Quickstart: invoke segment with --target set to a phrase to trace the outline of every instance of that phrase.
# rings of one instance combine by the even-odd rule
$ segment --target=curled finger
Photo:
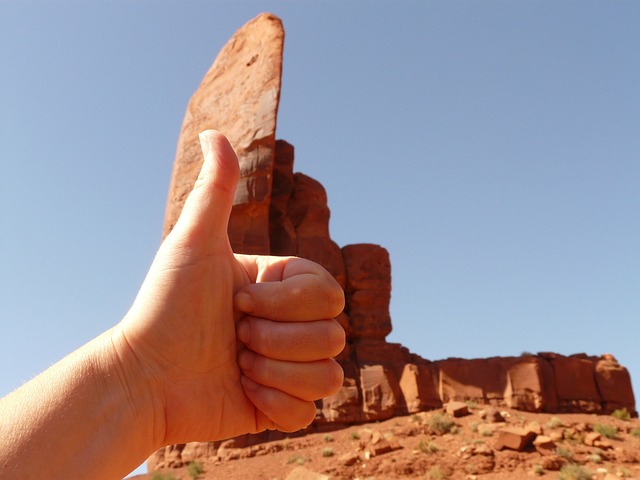
[[[263,356],[279,360],[299,362],[309,362],[334,357],[344,349],[345,341],[345,333],[343,327],[335,320],[323,320],[304,322],[280,322],[252,317],[246,317],[236,325],[238,338],[251,350]]]

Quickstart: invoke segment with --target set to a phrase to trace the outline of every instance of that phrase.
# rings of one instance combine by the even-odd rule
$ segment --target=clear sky
[[[431,360],[453,356],[470,358],[544,351],[593,354],[612,353],[630,370],[637,394],[640,380],[640,55],[640,1],[400,1],[374,2],[160,1],[44,2],[0,0],[0,380],[1,396],[118,321],[128,309],[159,244],[165,203],[177,138],[187,102],[226,40],[243,24],[265,10],[282,17],[286,32],[283,84],[277,134],[296,146],[296,169],[317,179],[326,187],[332,212],[331,235],[341,245],[364,242],[381,244],[391,252],[393,283],[391,310],[394,331],[388,338]]]

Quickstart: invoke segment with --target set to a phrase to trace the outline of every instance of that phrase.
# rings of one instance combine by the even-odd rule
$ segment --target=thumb
[[[185,203],[179,219],[172,232],[185,240],[190,247],[201,253],[211,253],[218,251],[221,247],[228,248],[228,235],[227,230],[236,188],[240,173],[237,156],[225,136],[214,130],[207,130],[200,133],[199,137],[204,160],[200,173]]]

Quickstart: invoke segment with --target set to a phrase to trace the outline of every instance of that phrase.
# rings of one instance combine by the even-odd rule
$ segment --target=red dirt
[[[489,424],[481,418],[484,407],[471,408],[470,415],[454,419],[439,410],[362,425],[354,426],[326,433],[317,433],[229,451],[224,458],[214,458],[201,462],[204,472],[199,478],[203,480],[214,479],[235,480],[258,479],[262,480],[381,479],[411,478],[464,480],[477,479],[515,480],[536,478],[549,479],[559,478],[559,472],[550,468],[566,462],[566,458],[594,474],[593,479],[633,478],[640,479],[640,423],[639,419],[621,420],[609,416],[582,414],[537,414],[505,409],[506,423]],[[497,433],[482,432],[504,426],[526,427],[538,424],[543,435],[555,437],[555,448],[544,456],[531,446],[522,452],[495,449]],[[597,447],[584,444],[596,425],[615,427],[618,433],[614,439],[604,439]],[[185,466],[134,478],[161,480],[177,479],[186,480],[193,478]],[[434,418],[453,420],[456,424],[451,433],[433,432]],[[372,455],[370,451],[394,448],[389,452]]]

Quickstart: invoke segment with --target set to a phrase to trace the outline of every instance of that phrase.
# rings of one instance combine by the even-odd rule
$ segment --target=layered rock
[[[582,354],[567,356],[550,353],[468,360],[454,358],[432,362],[410,352],[402,345],[385,342],[392,328],[389,310],[391,291],[391,264],[388,252],[381,246],[370,244],[349,245],[341,248],[331,239],[329,228],[330,213],[325,189],[319,182],[301,173],[294,173],[294,147],[287,142],[274,139],[280,89],[284,32],[280,20],[265,13],[242,27],[223,49],[189,103],[180,135],[168,199],[164,233],[168,233],[175,223],[200,169],[202,159],[196,133],[207,128],[216,128],[226,135],[237,152],[241,169],[241,178],[229,227],[229,235],[234,251],[244,253],[302,256],[323,265],[345,290],[346,307],[338,319],[347,332],[347,346],[337,358],[346,373],[341,392],[317,402],[317,417],[310,429],[327,429],[347,424],[374,421],[440,407],[453,401],[470,401],[536,412],[583,412],[606,413],[622,407],[637,416],[629,372],[610,355],[595,357]],[[182,464],[208,452],[234,449],[281,437],[277,431],[219,442],[170,446],[157,452],[150,460],[150,469]]]

